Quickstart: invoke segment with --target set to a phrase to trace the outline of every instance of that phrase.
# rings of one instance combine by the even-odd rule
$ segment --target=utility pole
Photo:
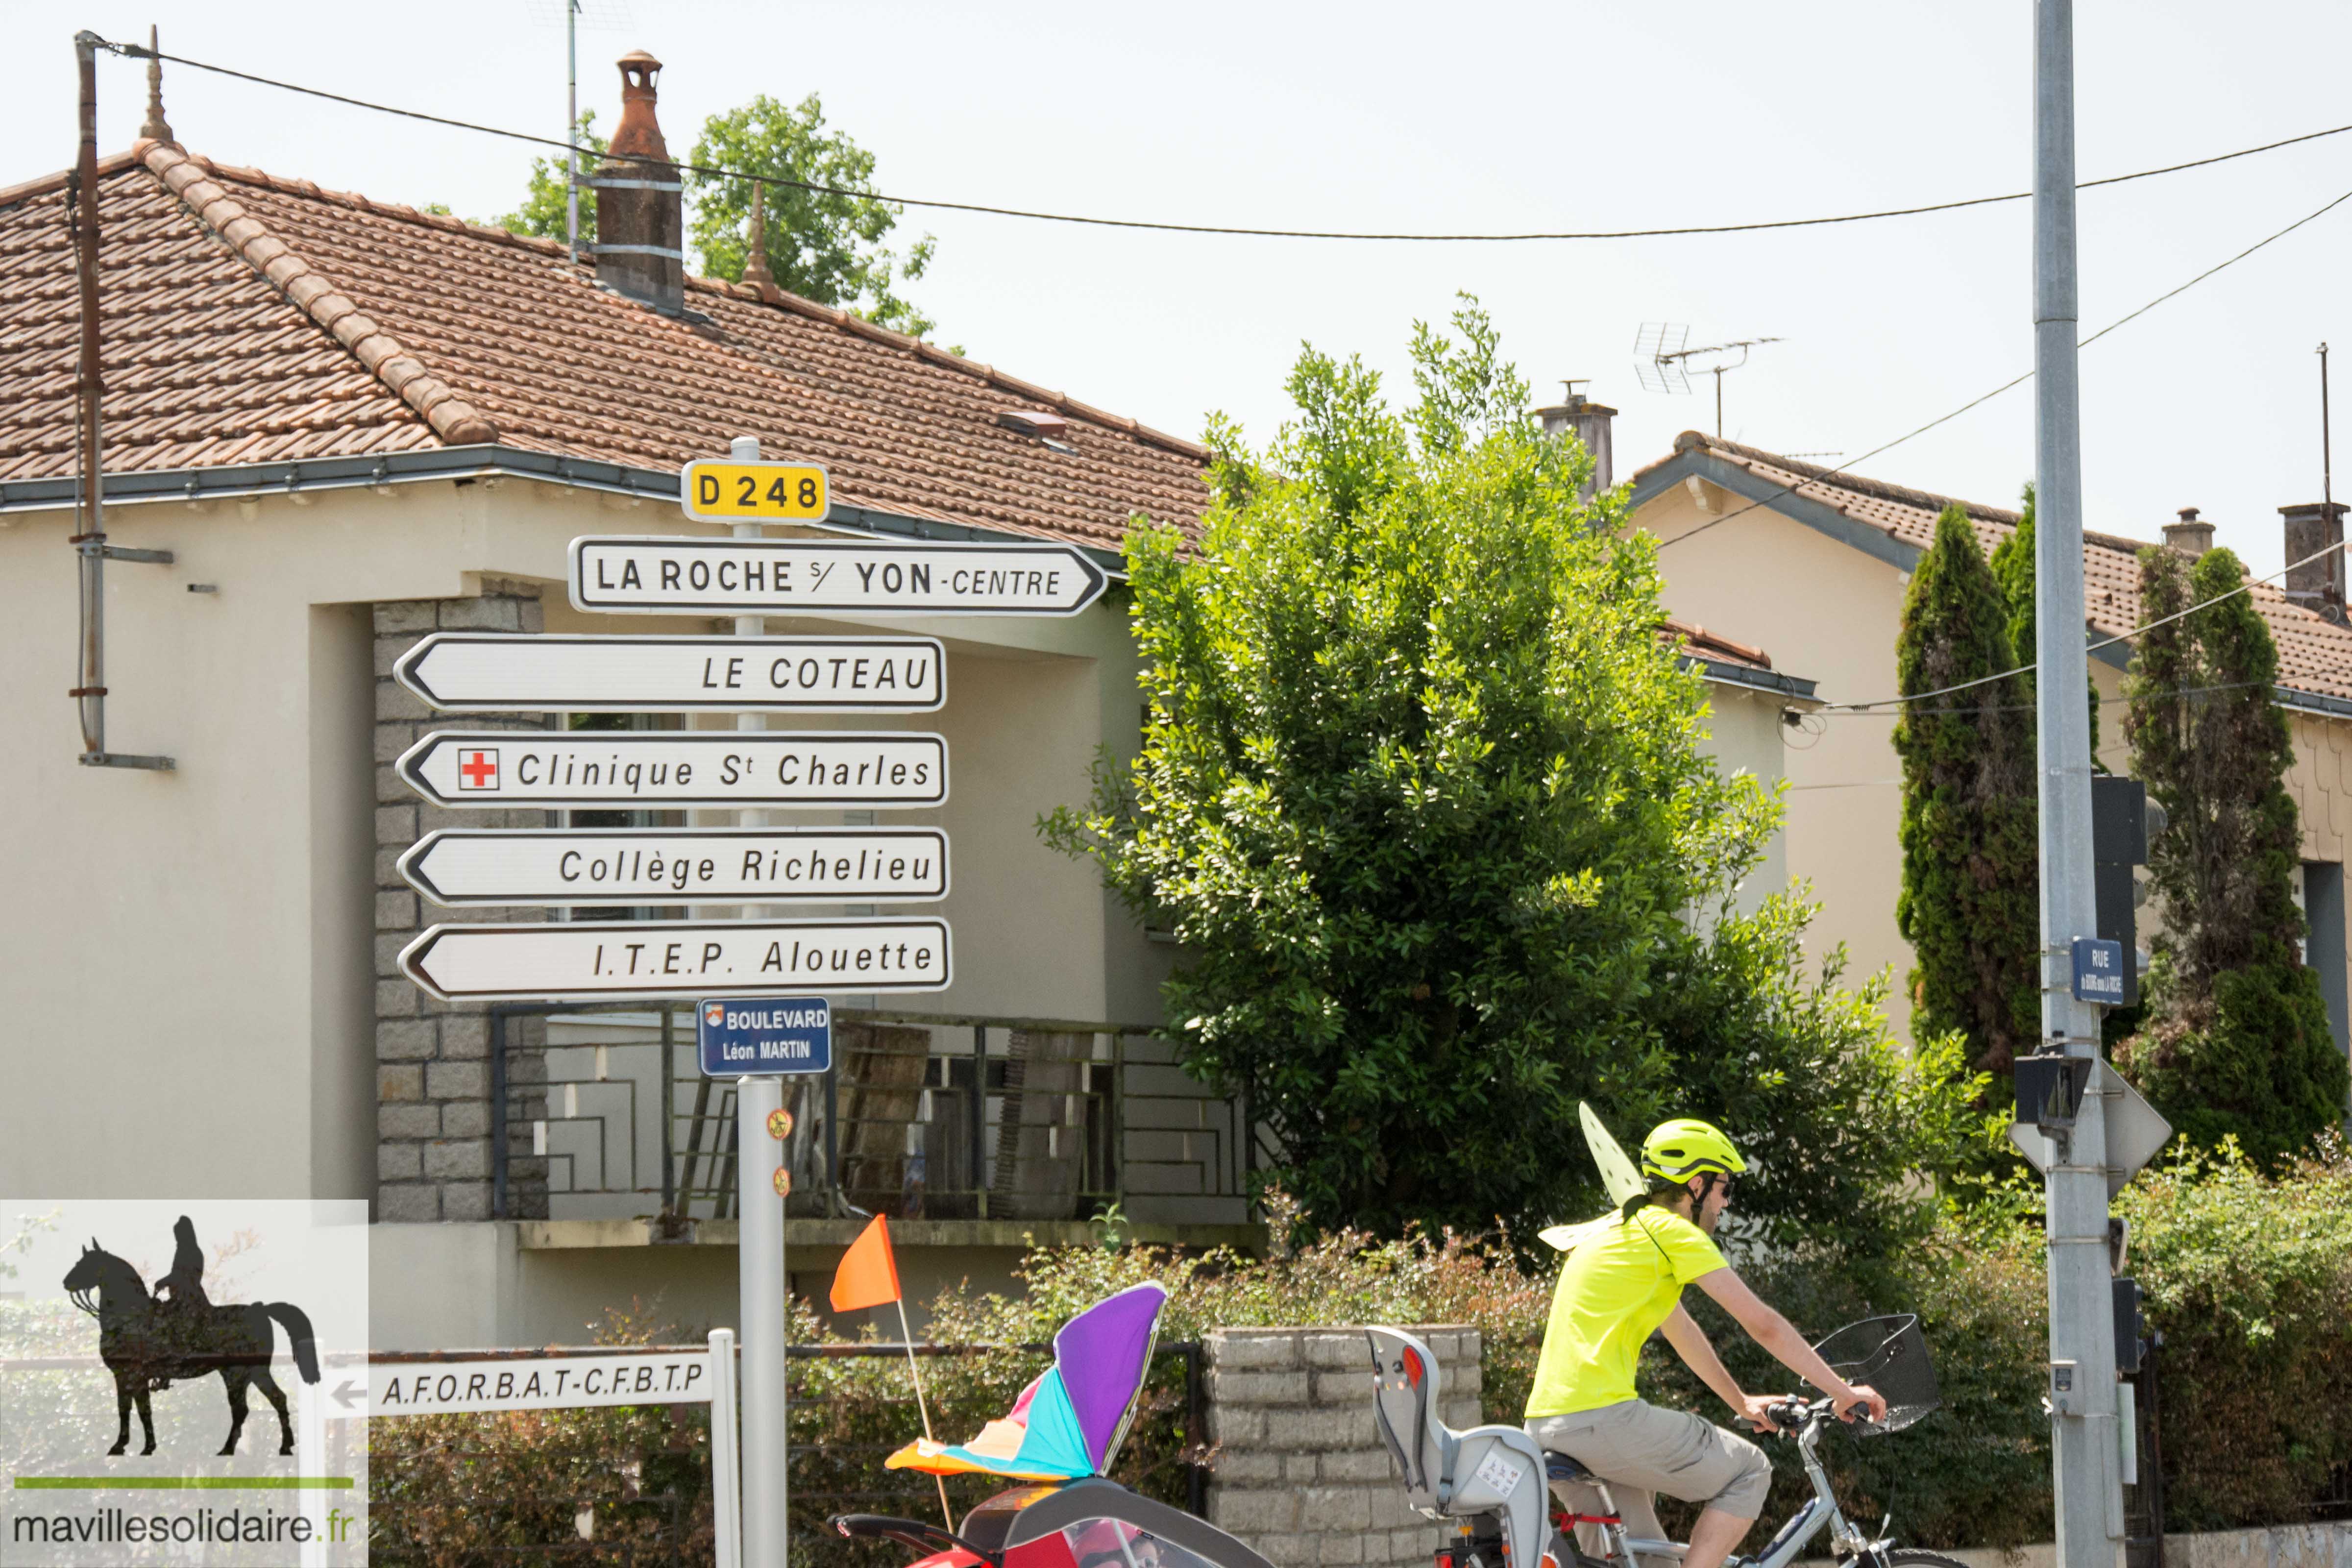
[[[2096,933],[2088,719],[2081,696],[2086,682],[2080,451],[2072,0],[2035,0],[2033,287],[2036,378],[2036,567],[2042,1050],[2096,1059],[2101,1048],[2099,1008],[2073,995],[2071,942]],[[2085,1093],[2070,1131],[2059,1133],[2045,1175],[2057,1562],[2060,1568],[2115,1568],[2123,1532],[2116,1365],[2107,1237],[2106,1131],[2102,1096]]]

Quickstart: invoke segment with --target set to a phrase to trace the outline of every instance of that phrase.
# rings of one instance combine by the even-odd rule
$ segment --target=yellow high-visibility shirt
[[[1613,1213],[1581,1226],[1564,1258],[1526,1415],[1530,1420],[1594,1409],[1635,1398],[1635,1371],[1642,1344],[1672,1315],[1685,1285],[1727,1264],[1706,1232],[1671,1210],[1647,1204],[1627,1220]]]

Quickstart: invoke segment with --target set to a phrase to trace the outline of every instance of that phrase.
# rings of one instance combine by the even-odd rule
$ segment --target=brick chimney
[[[1564,382],[1565,398],[1564,404],[1537,410],[1547,437],[1571,431],[1594,460],[1593,478],[1580,491],[1580,500],[1590,500],[1593,492],[1613,489],[1612,423],[1617,409],[1593,402],[1574,391],[1576,385],[1589,383],[1572,380]]]
[[[596,274],[600,284],[673,315],[683,311],[682,195],[679,170],[670,162],[656,116],[656,83],[662,62],[639,49],[621,58],[617,63],[623,80],[623,110],[604,163],[596,171]]]
[[[2165,544],[2194,559],[2212,548],[2214,525],[2200,520],[2198,507],[2179,509],[2177,521],[2162,525],[2162,534]]]
[[[2278,509],[2284,520],[2285,557],[2289,564],[2284,588],[2289,600],[2340,623],[2345,619],[2346,572],[2343,552],[2343,518],[2347,507],[2341,503],[2324,502],[2292,505]],[[2297,565],[2316,553],[2320,558]]]

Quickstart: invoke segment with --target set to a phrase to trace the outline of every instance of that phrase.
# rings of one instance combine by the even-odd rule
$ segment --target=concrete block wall
[[[374,605],[375,934],[378,1184],[375,1218],[384,1223],[485,1220],[491,1217],[490,1018],[485,1006],[437,1003],[400,973],[396,955],[425,926],[466,921],[538,921],[544,910],[511,908],[441,909],[426,903],[398,877],[398,856],[425,833],[446,826],[541,827],[551,820],[546,811],[451,811],[428,805],[399,778],[392,763],[423,734],[435,729],[544,729],[551,717],[539,714],[437,714],[393,679],[393,663],[422,637],[437,629],[536,633],[543,628],[538,589],[527,584],[489,582],[479,598],[378,603]],[[545,1173],[525,1143],[509,1167],[509,1213],[519,1218],[544,1213]],[[545,1028],[538,1019],[509,1019],[511,1046]],[[517,1068],[544,1072],[543,1055],[535,1051],[512,1056]]]
[[[1208,1518],[1282,1568],[1311,1564],[1425,1568],[1441,1540],[1440,1527],[1408,1510],[1392,1459],[1379,1434],[1372,1411],[1370,1355],[1363,1331],[1339,1328],[1265,1328],[1214,1331],[1206,1338],[1208,1434],[1213,1451]],[[1436,1355],[1444,1383],[1440,1415],[1459,1429],[1480,1424],[1480,1336],[1475,1328],[1412,1327]]]

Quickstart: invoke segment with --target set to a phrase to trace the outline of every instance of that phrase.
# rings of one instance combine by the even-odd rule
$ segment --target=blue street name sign
[[[751,1075],[824,1073],[832,1066],[831,1005],[824,998],[765,998],[705,999],[698,1005],[698,1038],[700,1068],[706,1076],[726,1078]]]
[[[2072,944],[2072,993],[2076,1000],[2111,1005],[2121,1004],[2125,996],[2126,974],[2124,952],[2120,942],[2092,938],[2075,938]]]

